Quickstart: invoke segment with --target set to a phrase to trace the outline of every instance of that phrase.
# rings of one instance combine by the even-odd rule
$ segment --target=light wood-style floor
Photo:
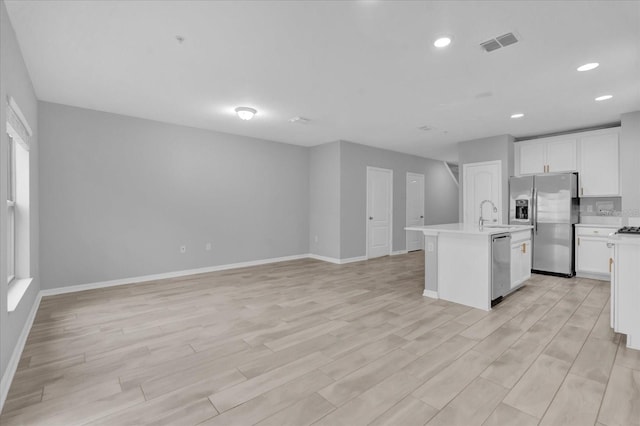
[[[640,351],[626,350],[623,339],[609,328],[609,284],[601,281],[536,276],[490,313],[422,297],[424,256],[420,252],[345,265],[304,260],[43,298],[0,420],[1,425],[127,425],[131,424],[212,425],[519,425],[640,425]]]

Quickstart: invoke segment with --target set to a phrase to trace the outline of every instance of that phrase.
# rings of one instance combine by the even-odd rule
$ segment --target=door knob
[[[373,220],[373,217],[371,216],[370,215],[369,220]]]

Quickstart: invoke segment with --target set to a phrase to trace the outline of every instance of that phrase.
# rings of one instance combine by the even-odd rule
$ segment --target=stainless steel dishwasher
[[[491,306],[501,302],[504,295],[509,291],[511,278],[510,269],[510,257],[511,235],[507,233],[491,235],[491,254],[492,258],[491,281],[492,285],[491,292]]]

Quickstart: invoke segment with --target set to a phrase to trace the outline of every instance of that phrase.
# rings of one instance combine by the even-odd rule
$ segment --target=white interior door
[[[484,219],[488,219],[489,222],[502,223],[502,192],[501,161],[497,161],[474,163],[468,163],[463,165],[463,177],[464,181],[463,194],[463,217],[465,223],[478,224],[480,216],[480,205],[483,200],[489,200],[493,202],[497,208],[497,212],[493,212],[493,207],[488,203],[484,203],[482,215]]]
[[[420,226],[424,225],[424,191],[425,179],[423,174],[407,173],[406,182],[406,226]],[[420,232],[406,231],[406,243],[407,251],[423,250],[424,246],[424,235]]]
[[[371,167],[367,167],[367,257],[371,258],[389,255],[391,251],[392,221],[392,171],[387,169],[382,169]]]

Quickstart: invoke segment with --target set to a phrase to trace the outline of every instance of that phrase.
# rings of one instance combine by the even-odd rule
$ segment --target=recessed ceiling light
[[[595,62],[593,63],[588,63],[581,66],[576,69],[580,72],[592,70],[598,67],[599,65],[600,64]]]
[[[509,116],[513,119],[516,119],[524,117],[524,114],[522,113],[516,113]]]
[[[257,110],[253,108],[247,107],[236,107],[235,111],[240,119],[245,120],[251,120],[253,117],[257,112]]]
[[[611,99],[614,96],[610,95],[604,95],[595,98],[595,101],[603,101]]]
[[[448,46],[451,42],[451,38],[447,37],[440,37],[442,38],[438,38],[434,43],[434,46],[440,48],[442,48]]]
[[[299,116],[297,116],[287,120],[291,123],[306,124],[310,122],[311,120],[307,118]]]

